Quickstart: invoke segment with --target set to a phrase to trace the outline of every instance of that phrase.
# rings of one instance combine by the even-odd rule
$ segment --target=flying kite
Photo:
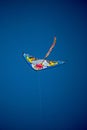
[[[42,70],[47,68],[56,66],[62,64],[66,63],[64,62],[66,61],[59,61],[61,60],[55,61],[47,60],[47,58],[51,52],[54,47],[56,43],[56,37],[54,37],[54,40],[51,46],[43,59],[39,59],[32,56],[28,54],[24,53],[23,54],[24,57],[27,62],[34,70],[39,71],[37,70]]]

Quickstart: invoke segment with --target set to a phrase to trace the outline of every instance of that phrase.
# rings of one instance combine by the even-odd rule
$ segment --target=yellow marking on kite
[[[27,61],[31,63],[32,61],[28,56],[26,57]]]
[[[49,64],[51,66],[57,65],[59,63],[57,62],[50,61]]]
[[[31,64],[32,62],[32,61],[36,60],[34,59],[36,58],[32,57],[31,58],[27,56],[26,58],[28,62],[29,61]]]

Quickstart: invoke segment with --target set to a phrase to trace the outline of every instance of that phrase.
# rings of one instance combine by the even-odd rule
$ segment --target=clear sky
[[[83,130],[87,129],[87,124],[86,126],[87,118],[87,63],[87,40],[86,36],[87,32],[87,4],[85,0],[65,0],[48,0],[35,1],[33,0],[0,0],[0,130],[35,130]],[[57,38],[57,44],[48,58],[48,59],[53,60],[67,60],[67,63],[52,69],[36,72],[29,67],[26,63],[23,57],[23,52],[28,53],[38,58],[43,58],[48,50],[53,41],[54,36],[58,37]]]

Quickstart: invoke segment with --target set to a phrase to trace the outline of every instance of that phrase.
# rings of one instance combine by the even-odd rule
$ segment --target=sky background
[[[0,130],[48,130],[87,130],[87,67],[87,13],[87,4],[85,0],[58,0],[43,0],[39,1],[29,0],[0,0]],[[43,58],[48,50],[53,41],[54,36],[58,37],[57,38],[57,44],[48,58],[48,59],[53,60],[67,60],[68,62],[55,68],[45,70],[38,72],[36,72],[30,68],[30,67],[25,61],[23,56],[23,52],[28,53],[38,58]]]

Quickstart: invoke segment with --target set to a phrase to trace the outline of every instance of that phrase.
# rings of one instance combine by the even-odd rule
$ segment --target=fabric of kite
[[[25,59],[27,62],[27,64],[28,62],[30,66],[35,70],[40,70],[45,69],[51,67],[57,66],[58,65],[63,64],[66,62],[64,61],[59,61],[61,60],[56,61],[46,60],[46,59],[49,55],[54,47],[56,43],[56,37],[54,37],[54,40],[50,48],[43,59],[39,59],[32,56],[28,54],[24,53],[23,55]]]

